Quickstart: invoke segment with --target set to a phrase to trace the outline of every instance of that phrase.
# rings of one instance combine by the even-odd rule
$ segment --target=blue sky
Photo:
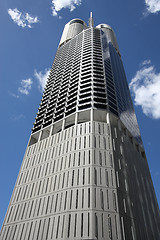
[[[160,206],[160,157],[159,153],[160,143],[159,139],[160,133],[160,35],[159,27],[160,19],[160,0],[125,0],[121,1],[117,0],[40,0],[29,1],[19,0],[0,0],[0,31],[1,35],[0,40],[0,83],[1,93],[0,97],[1,109],[1,127],[0,176],[0,225],[2,224],[16,180],[29,138],[38,107],[42,96],[42,90],[45,84],[48,72],[53,62],[57,47],[65,24],[73,18],[80,18],[87,22],[89,17],[89,11],[93,12],[95,25],[102,23],[106,23],[112,26],[116,34],[128,81],[131,90],[139,125],[158,201]]]

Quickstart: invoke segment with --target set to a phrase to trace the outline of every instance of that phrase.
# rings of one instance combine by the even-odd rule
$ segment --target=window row
[[[108,168],[104,167],[98,167],[90,168],[89,166],[84,168],[82,166],[80,169],[80,161],[82,161],[84,165],[85,163],[84,158],[80,159],[80,154],[76,160],[76,161],[79,168],[71,168],[74,170],[69,170],[70,168],[70,160],[66,165],[66,161],[64,162],[61,161],[60,163],[55,160],[40,166],[36,167],[24,172],[20,173],[17,186],[19,186],[30,183],[30,182],[34,182],[35,188],[39,183],[42,178],[43,182],[47,182],[47,184],[46,189],[50,189],[48,185],[52,185],[56,186],[52,189],[54,192],[56,187],[56,190],[63,189],[64,187],[81,185],[94,184],[96,185],[111,186],[111,187],[115,185],[115,174],[112,168],[111,164],[113,164],[112,159],[111,157],[107,162]],[[64,164],[64,168],[63,173],[61,170],[58,174],[58,167],[62,168],[62,163]],[[18,194],[16,189],[14,196],[15,195],[14,199],[18,199]],[[97,160],[98,159],[95,160],[101,164],[102,164],[102,160],[101,159]],[[113,155],[109,154],[107,155],[110,157]],[[117,177],[117,181],[119,182],[118,178],[118,174]],[[60,158],[65,160],[67,160],[64,158]],[[68,170],[69,171],[64,171],[64,170]],[[75,164],[74,162],[71,164]]]
[[[87,133],[87,134],[92,132],[97,134],[97,133],[101,135],[110,135],[110,130],[109,125],[105,123],[101,123],[93,122],[92,126],[90,121],[86,123],[84,123],[76,125],[65,130],[60,132],[61,133],[54,134],[51,138],[47,138],[43,140],[42,140],[35,144],[27,148],[26,156],[28,156],[40,151],[44,150],[49,147],[54,146],[54,145],[67,140],[69,137],[69,139],[75,136],[79,135],[83,135]],[[101,97],[100,95],[99,97]]]
[[[51,195],[47,195],[39,198],[33,199],[10,206],[7,216],[6,221],[8,223],[26,220],[31,218],[35,218],[53,214],[62,212],[67,211],[77,211],[93,209],[100,210],[108,211],[117,212],[118,208],[117,203],[117,196],[115,191],[110,189],[88,188],[83,188],[81,189],[73,189],[61,192],[56,193]],[[126,214],[128,206],[125,204],[127,203],[125,199],[122,199],[122,204],[125,202],[123,206],[124,210],[123,210]]]
[[[54,216],[49,217],[28,222],[24,222],[20,223],[10,226],[5,226],[3,230],[2,235],[3,240],[10,240],[10,239],[14,240],[21,239],[36,240],[65,239],[89,239],[93,238],[100,239],[109,239],[113,240],[113,239],[117,240],[122,238],[125,239],[135,240],[135,231],[133,225],[132,220],[125,219],[124,217],[119,218],[117,214],[100,213],[98,212],[93,213],[93,217],[91,212],[79,212],[77,213],[71,213]]]
[[[109,151],[98,150],[90,151],[92,150],[79,151],[63,156],[56,158],[52,158],[52,154],[54,153],[54,149],[53,148],[53,152],[51,148],[50,153],[48,149],[44,154],[44,158],[48,153],[48,157],[47,161],[40,162],[42,155],[41,153],[36,156],[36,155],[27,159],[26,160],[27,164],[23,167],[19,176],[18,184],[26,183],[26,182],[35,180],[35,179],[40,177],[45,177],[56,172],[60,172],[65,170],[68,169],[83,166],[95,165],[99,166],[108,167],[113,167],[113,157],[111,152]],[[26,169],[30,169],[28,171],[24,170]],[[53,169],[52,171],[50,170]]]

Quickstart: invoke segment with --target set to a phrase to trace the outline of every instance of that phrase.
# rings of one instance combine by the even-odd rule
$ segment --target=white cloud
[[[139,65],[141,66],[148,65],[146,64],[151,64],[151,60],[145,60]]]
[[[37,79],[38,79],[39,85],[40,90],[43,91],[45,87],[49,74],[50,70],[49,69],[45,69],[44,73],[40,72],[42,71],[38,72],[37,71],[36,69],[34,73],[34,74]]]
[[[155,119],[159,119],[160,117],[160,72],[156,74],[155,68],[150,61],[150,65],[148,67],[149,62],[146,59],[146,64],[141,67],[141,69],[137,71],[134,77],[133,77],[129,86],[133,94],[134,98],[135,105],[143,107],[142,108],[142,110],[144,114]]]
[[[160,0],[145,0],[146,7],[147,9],[147,13],[158,13],[160,10]]]
[[[160,172],[155,172],[155,176],[159,176],[160,174]]]
[[[14,22],[19,26],[23,27],[23,28],[25,27],[32,28],[32,24],[37,23],[39,22],[38,17],[33,17],[28,13],[24,13],[20,12],[17,8],[13,9],[8,9],[8,13]]]
[[[19,98],[19,95],[16,94],[11,92],[12,91],[9,91],[9,95],[16,98]]]
[[[21,94],[28,95],[30,90],[31,90],[32,81],[30,77],[29,79],[23,80],[21,81],[21,85],[18,89],[18,90]]]
[[[22,119],[23,118],[24,118],[26,117],[22,114],[18,114],[20,115],[12,115],[11,118],[12,121],[18,121]]]
[[[82,0],[52,0],[52,14],[53,16],[57,16],[59,11],[64,8],[68,8],[71,10],[69,11],[73,11],[76,7],[77,6],[79,6],[81,4]]]

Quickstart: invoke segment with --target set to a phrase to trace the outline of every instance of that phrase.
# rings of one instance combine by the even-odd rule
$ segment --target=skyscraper
[[[31,240],[72,239],[140,240],[160,240],[160,214],[138,126],[116,38],[112,28],[106,24],[101,24],[94,28],[92,14],[89,21],[89,26],[80,19],[73,19],[65,26],[55,58],[35,121],[23,161],[4,221],[0,236],[0,240]]]

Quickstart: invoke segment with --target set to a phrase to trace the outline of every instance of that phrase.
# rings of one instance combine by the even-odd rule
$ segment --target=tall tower
[[[88,25],[80,19],[74,19],[65,25],[63,33],[38,111],[24,158],[3,224],[0,237],[1,240],[39,240],[72,239],[125,240],[160,240],[160,214],[144,150],[125,74],[120,53],[114,32],[108,24],[101,24],[96,27],[93,26],[92,13]]]

